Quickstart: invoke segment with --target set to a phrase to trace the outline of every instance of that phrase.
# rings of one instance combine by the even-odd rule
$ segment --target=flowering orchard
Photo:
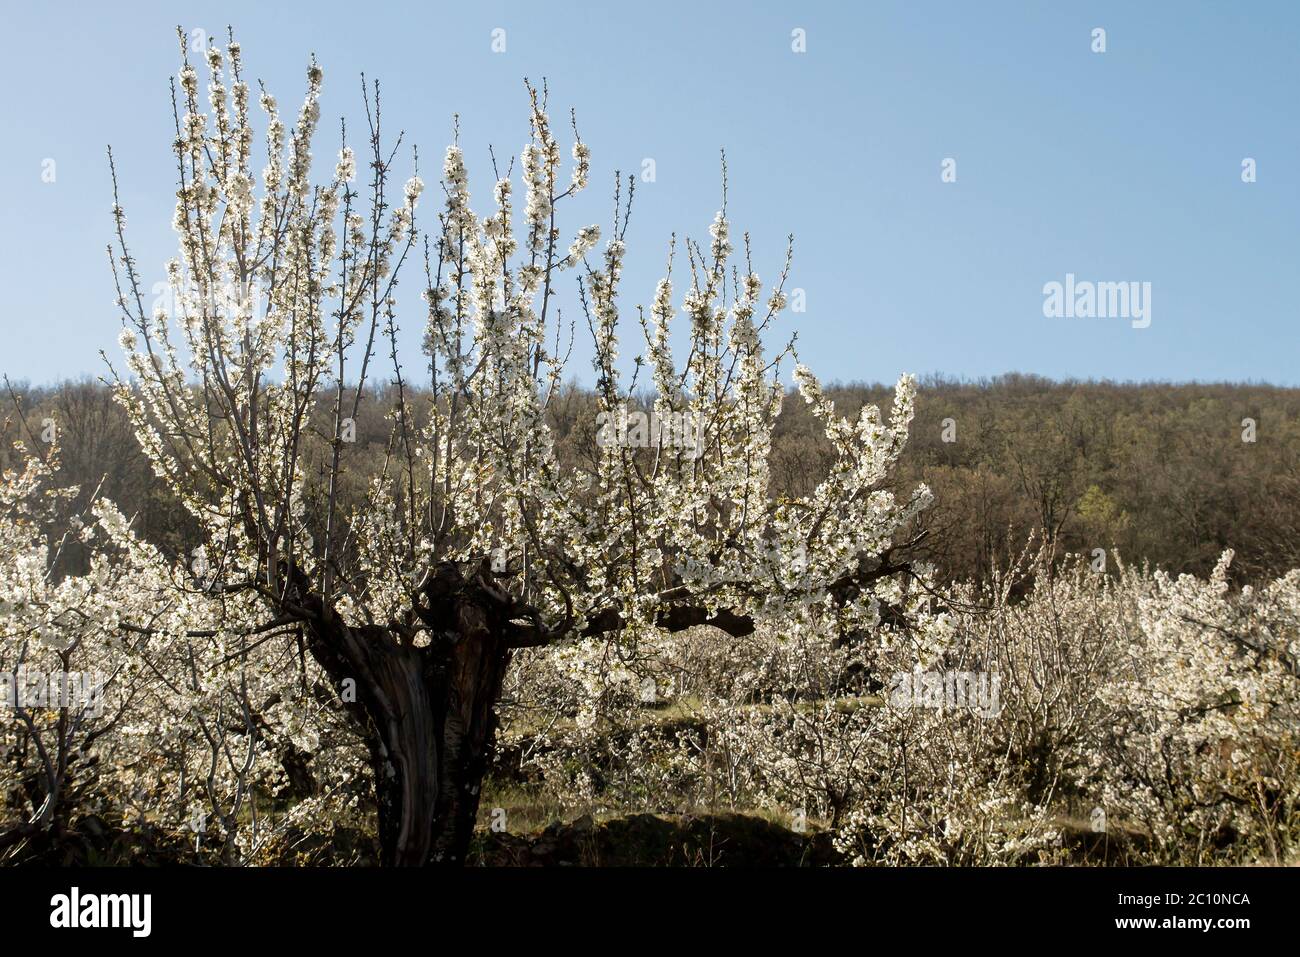
[[[1230,553],[1210,581],[1125,567],[1108,578],[1077,557],[1053,567],[1046,549],[984,589],[959,588],[942,598],[920,591],[892,596],[905,614],[847,642],[823,621],[782,618],[737,642],[668,635],[611,664],[605,650],[589,642],[527,655],[508,682],[503,746],[512,759],[503,775],[529,784],[535,802],[598,815],[624,809],[707,815],[755,809],[794,829],[825,831],[846,863],[986,865],[1090,861],[1189,864],[1287,860],[1294,855],[1300,782],[1300,697],[1295,658],[1300,627],[1300,578],[1294,573],[1258,588],[1231,594],[1224,581]],[[997,697],[926,695],[890,693],[934,674],[988,675]]]
[[[399,175],[401,142],[383,127],[379,86],[364,87],[365,132],[354,149],[347,128],[331,175],[313,179],[323,73],[313,60],[299,113],[289,121],[266,90],[254,101],[238,43],[183,61],[174,90],[177,254],[166,266],[171,295],[151,312],[115,194],[113,261],[126,363],[109,362],[115,392],[159,481],[191,517],[195,538],[175,555],[141,539],[113,505],[97,499],[89,515],[61,515],[49,465],[36,458],[4,479],[0,519],[0,639],[4,665],[103,674],[102,707],[19,709],[5,728],[3,852],[16,855],[94,815],[159,835],[185,857],[233,863],[292,860],[308,835],[347,826],[373,834],[380,862],[397,865],[463,864],[506,769],[565,809],[756,810],[827,832],[845,861],[909,863],[1055,860],[1069,852],[1062,821],[1074,808],[1102,806],[1153,859],[1289,854],[1295,825],[1296,638],[1300,580],[1295,573],[1254,592],[1125,569],[1116,579],[1041,561],[1023,602],[1009,588],[941,595],[915,553],[929,489],[898,490],[888,480],[907,439],[917,386],[900,378],[887,416],[870,404],[852,421],[840,416],[790,342],[768,346],[785,304],[785,271],[767,290],[752,269],[747,235],[738,253],[724,200],[703,241],[674,242],[649,307],[626,324],[621,283],[634,181],[615,182],[611,224],[562,226],[561,215],[591,179],[591,154],[573,117],[566,130],[552,126],[546,87],[528,87],[529,141],[496,177],[487,214],[474,212],[462,148],[447,148],[434,213],[421,177]],[[603,423],[622,422],[649,390],[649,422],[689,423],[689,443],[655,428],[641,441],[600,441],[585,462],[561,461],[551,423],[573,335],[559,315],[560,283],[573,285],[594,350],[596,410]],[[768,469],[786,370],[822,426],[831,452],[821,483],[797,499],[772,496]],[[397,277],[422,270],[425,308],[419,382],[399,359]],[[56,577],[51,556],[73,534],[92,552],[88,570]],[[385,432],[378,464],[359,455],[356,426],[376,406]],[[641,341],[632,376],[617,361],[627,325]],[[669,346],[678,312],[690,335],[684,359]],[[675,726],[655,718],[677,706]]]
[[[3,726],[3,849],[13,852],[42,837],[57,836],[88,816],[160,832],[201,859],[233,863],[257,852],[274,832],[263,813],[277,794],[311,795],[309,757],[324,758],[340,773],[323,794],[335,793],[364,768],[352,767],[340,747],[337,712],[287,688],[284,678],[291,665],[290,646],[260,639],[285,637],[255,626],[261,610],[233,595],[214,599],[187,565],[167,559],[132,533],[129,521],[102,498],[81,514],[66,508],[76,491],[52,486],[52,463],[31,455],[23,473],[6,472],[0,480],[0,533],[4,558],[0,574],[0,672],[16,681],[6,702],[14,714]],[[66,693],[60,702],[48,695],[25,706],[21,698],[33,675],[89,675],[91,694]],[[89,569],[55,580],[52,570],[57,554],[74,540],[90,548]],[[347,815],[349,800],[332,804],[333,814]],[[216,628],[194,628],[194,622],[216,622]],[[294,814],[311,813],[310,801]]]

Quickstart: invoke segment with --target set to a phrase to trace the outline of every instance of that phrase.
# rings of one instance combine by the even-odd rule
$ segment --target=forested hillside
[[[1207,575],[1224,549],[1235,548],[1234,580],[1274,575],[1300,565],[1300,390],[1265,385],[1065,382],[1014,374],[987,381],[959,382],[932,377],[922,381],[911,437],[892,483],[902,489],[923,481],[935,491],[935,503],[921,515],[929,534],[922,548],[946,580],[982,580],[1022,550],[1032,532],[1048,531],[1062,552],[1118,551],[1124,560],[1176,571]],[[60,479],[117,501],[147,539],[168,547],[183,547],[186,519],[154,479],[123,414],[104,387],[91,381],[39,388],[15,385],[6,400],[0,461],[12,468],[11,439],[21,438],[39,452],[47,418],[58,428]],[[832,456],[826,439],[804,402],[789,395],[773,436],[773,496],[805,495],[824,477]],[[590,461],[597,451],[598,414],[592,393],[572,385],[552,405],[551,415],[562,457]],[[375,470],[381,467],[390,436],[382,385],[357,419],[356,436]],[[855,384],[828,388],[839,412],[852,418],[865,401],[888,407],[893,387]],[[322,395],[319,439],[328,434],[327,399]]]

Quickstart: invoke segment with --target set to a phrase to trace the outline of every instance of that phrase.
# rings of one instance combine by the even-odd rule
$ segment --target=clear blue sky
[[[801,356],[826,380],[892,380],[901,370],[975,377],[1010,371],[1115,379],[1256,380],[1299,385],[1300,205],[1300,3],[837,2],[395,3],[13,3],[6,10],[8,41],[0,66],[6,148],[0,154],[4,209],[0,246],[6,302],[0,325],[0,372],[35,384],[102,371],[98,349],[115,355],[118,325],[106,257],[111,197],[104,146],[113,143],[135,255],[149,284],[176,247],[169,224],[174,190],[168,79],[178,68],[173,26],[237,32],[250,78],[263,78],[289,117],[297,109],[308,55],[315,51],[326,73],[317,171],[332,171],[339,115],[361,129],[360,71],[382,80],[387,119],[421,147],[425,180],[433,180],[458,111],[479,214],[488,210],[487,144],[514,155],[528,134],[522,78],[548,77],[557,118],[573,106],[593,155],[592,185],[568,227],[608,220],[610,176],[654,158],[658,181],[639,184],[623,303],[649,302],[670,232],[703,237],[718,201],[717,149],[728,149],[733,227],[753,233],[759,274],[775,276],[788,232],[797,235],[792,285],[806,290],[808,310],[783,326],[800,330]],[[1136,330],[1126,320],[1044,318],[1042,286],[1069,273],[1085,280],[1152,282],[1152,325]],[[419,313],[406,311],[407,367],[418,366]],[[1258,182],[1241,183],[1242,158],[1257,160]],[[1107,30],[1107,53],[1090,51],[1092,28]],[[957,160],[957,183],[940,182],[940,163]],[[506,53],[491,52],[491,30],[506,30]],[[806,30],[807,53],[790,50],[794,28]],[[42,161],[56,160],[56,182],[42,183]],[[581,350],[573,371],[591,380]],[[411,271],[404,291],[415,293],[421,274]]]

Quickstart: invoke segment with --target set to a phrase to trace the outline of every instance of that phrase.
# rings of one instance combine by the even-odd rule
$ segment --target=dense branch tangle
[[[743,263],[736,264],[724,197],[705,244],[684,243],[689,354],[679,367],[669,346],[676,242],[650,308],[636,313],[645,348],[626,384],[619,370],[619,291],[634,182],[616,183],[613,224],[600,252],[601,229],[581,227],[566,246],[556,213],[589,182],[590,156],[573,120],[572,166],[566,175],[543,88],[527,87],[531,135],[519,158],[525,209],[516,216],[511,164],[496,173],[492,213],[482,220],[471,210],[468,175],[459,144],[446,149],[437,222],[427,232],[415,217],[423,183],[414,175],[397,198],[390,180],[401,140],[383,142],[379,86],[362,84],[368,132],[368,183],[357,185],[357,158],[345,140],[328,183],[309,182],[322,76],[313,60],[304,104],[291,128],[264,91],[266,167],[255,177],[250,92],[235,42],[205,52],[209,97],[201,103],[197,70],[185,59],[175,91],[178,257],[168,264],[171,300],[150,316],[125,238],[125,215],[114,201],[118,246],[112,247],[129,373],[113,378],[145,451],[205,529],[206,589],[255,594],[273,619],[297,621],[306,649],[338,686],[373,751],[385,859],[393,863],[463,860],[491,745],[495,699],[512,649],[586,636],[710,624],[738,636],[759,618],[821,609],[862,624],[876,620],[875,584],[907,570],[905,558],[891,557],[894,535],[929,498],[923,487],[902,503],[881,486],[905,443],[915,390],[911,378],[900,379],[890,421],[868,406],[854,423],[838,417],[809,370],[795,364],[795,382],[824,425],[837,455],[825,481],[805,499],[774,501],[767,490],[771,434],[782,403],[781,362],[797,362],[792,341],[769,359],[762,342],[785,303],[786,268],[765,301],[745,241]],[[585,323],[593,338],[599,412],[615,416],[648,386],[656,419],[692,422],[698,444],[601,442],[588,468],[561,466],[547,419],[574,337],[560,315],[557,285],[574,272]],[[395,287],[400,268],[412,257],[425,261],[427,381],[415,391],[398,359]],[[348,443],[364,401],[378,401],[377,362],[388,360],[386,459],[374,476],[349,475]]]

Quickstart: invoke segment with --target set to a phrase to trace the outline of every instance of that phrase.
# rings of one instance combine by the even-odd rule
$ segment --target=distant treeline
[[[935,378],[923,381],[909,444],[897,477],[904,486],[925,480],[937,497],[927,515],[935,561],[948,577],[979,579],[1020,549],[1032,529],[1046,530],[1066,552],[1117,551],[1125,562],[1147,561],[1172,572],[1208,573],[1224,548],[1234,548],[1237,581],[1281,573],[1300,565],[1300,390],[1261,385],[1055,382],[1034,376],[1010,375],[965,384]],[[787,404],[777,455],[779,480],[797,490],[818,460],[807,406],[797,399]],[[834,391],[838,407],[848,413],[866,401],[887,402],[889,389],[848,386]]]
[[[937,498],[925,516],[927,557],[950,579],[982,579],[1017,555],[1037,529],[1053,537],[1062,551],[1117,550],[1125,562],[1147,561],[1172,572],[1208,573],[1223,548],[1236,549],[1235,576],[1242,582],[1300,567],[1300,390],[1260,385],[1062,382],[1015,374],[970,383],[934,378],[923,381],[908,449],[894,482],[904,491],[924,480]],[[13,467],[12,439],[41,447],[46,419],[57,426],[62,479],[116,500],[147,537],[172,551],[186,551],[189,524],[178,504],[169,500],[138,448],[124,416],[104,386],[88,380],[49,388],[14,388],[1,417],[0,467]],[[788,396],[777,432],[772,463],[773,495],[808,493],[824,475],[831,456],[818,424],[798,394]],[[348,458],[355,491],[382,465],[393,422],[385,416],[396,390],[381,386],[363,404]],[[596,453],[597,415],[591,392],[569,385],[552,404],[552,420],[562,458],[575,463]],[[840,413],[853,417],[865,401],[888,406],[893,389],[875,384],[828,388]],[[329,396],[322,395],[317,432],[323,445],[333,433]]]

